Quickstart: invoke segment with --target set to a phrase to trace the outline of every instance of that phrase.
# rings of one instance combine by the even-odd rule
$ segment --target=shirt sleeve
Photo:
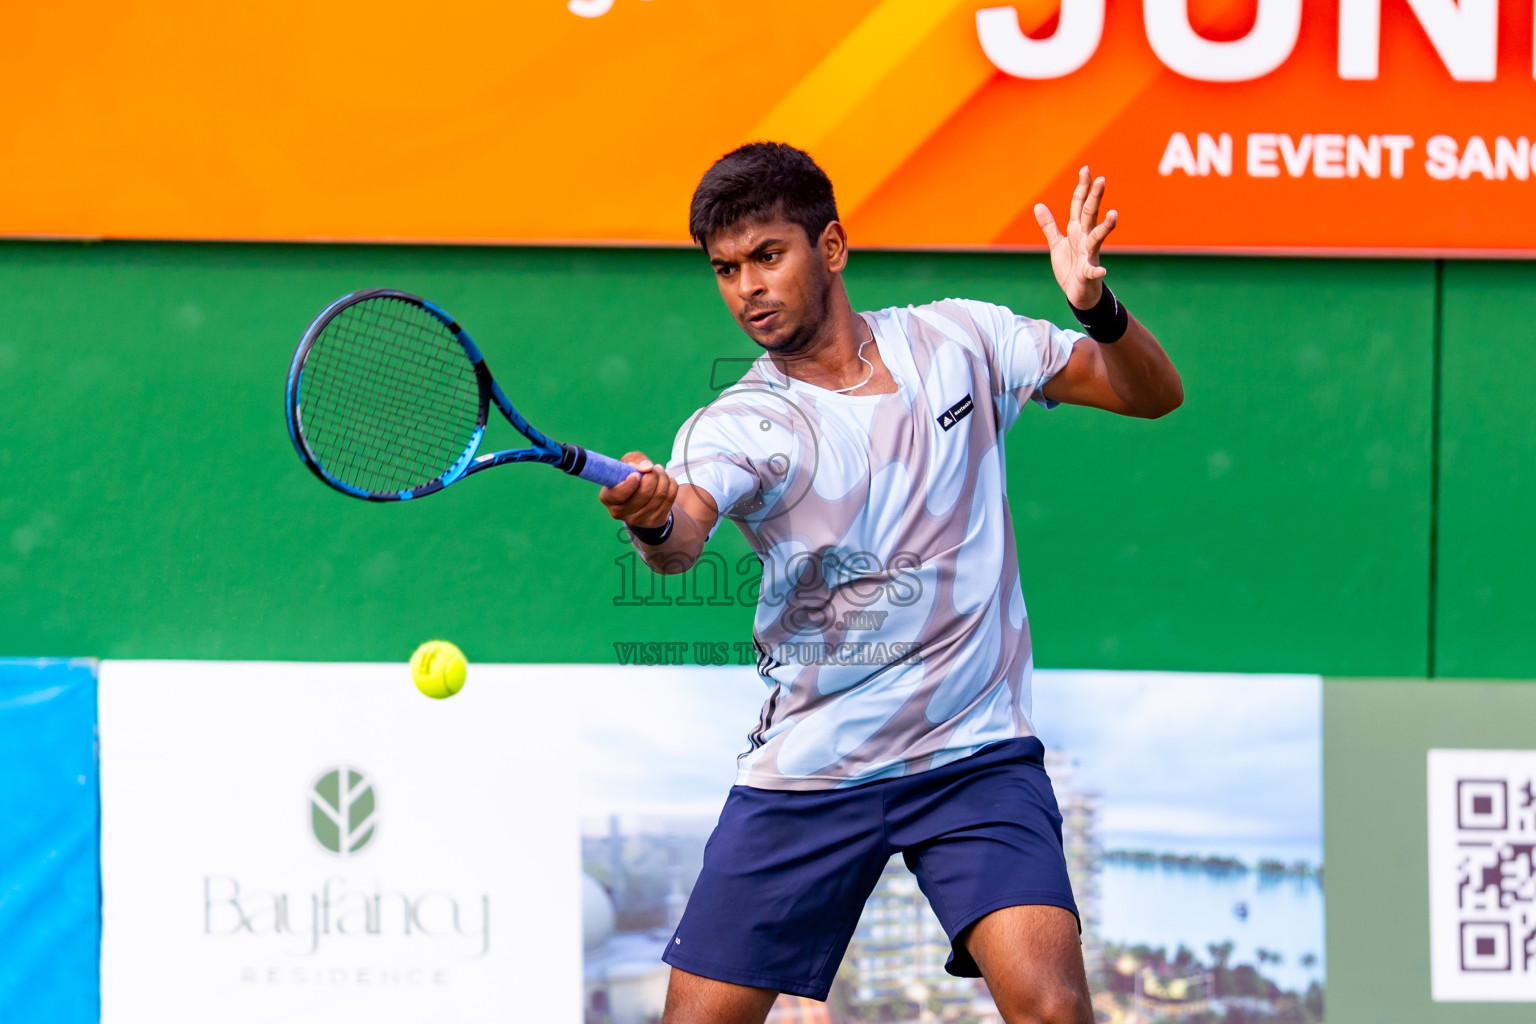
[[[726,513],[759,492],[762,484],[737,432],[733,417],[712,406],[697,411],[679,430],[674,442],[671,458],[666,467],[668,473],[681,484],[689,484],[705,491],[713,499],[722,519]]]
[[[1087,336],[1079,331],[1063,329],[1050,322],[1016,314],[1006,307],[970,300],[961,300],[978,331],[987,356],[994,394],[1004,415],[1004,429],[1012,425],[1025,401],[1032,400],[1049,410],[1059,404],[1045,397],[1041,391],[1044,385],[1067,365],[1076,342]]]

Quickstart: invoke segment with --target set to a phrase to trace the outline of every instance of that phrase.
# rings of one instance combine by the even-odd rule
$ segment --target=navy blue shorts
[[[970,926],[990,912],[1016,905],[1054,905],[1077,914],[1064,858],[1060,815],[1043,762],[1043,745],[1032,737],[996,743],[969,757],[926,772],[850,788],[809,792],[733,787],[704,853],[702,870],[663,959],[676,968],[713,979],[824,1000],[868,898],[892,854],[900,851],[935,911],[953,947],[945,970],[959,977],[980,977],[976,963],[957,941]]]

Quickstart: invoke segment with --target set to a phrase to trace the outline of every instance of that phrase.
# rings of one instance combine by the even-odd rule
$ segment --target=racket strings
[[[299,397],[301,429],[314,457],[329,474],[349,485],[374,493],[389,493],[417,489],[443,476],[467,451],[479,426],[480,390],[475,370],[458,341],[442,322],[415,304],[391,297],[377,297],[354,304],[337,314],[316,337],[303,366]]]
[[[353,468],[383,470],[388,479],[384,486],[349,480],[372,490],[411,489],[442,475],[462,453],[472,436],[478,409],[478,390],[473,373],[458,344],[436,320],[414,306],[394,300],[367,304],[337,325],[339,337],[347,342],[336,351],[342,357],[337,422],[343,429],[335,433]],[[433,390],[457,377],[464,386],[456,402]]]
[[[402,444],[416,455],[437,457],[438,449],[422,441],[423,436],[440,436],[443,427],[451,427],[451,416],[443,415],[447,407],[429,401],[428,392],[419,387],[418,370],[434,378],[440,370],[457,370],[463,357],[455,341],[449,361],[422,359],[420,350],[406,349],[403,354],[410,364],[403,373],[400,365],[359,360],[357,348],[343,348],[338,351],[346,361],[345,374],[340,379],[343,385],[344,409],[351,415],[347,424],[354,432],[346,446],[361,453],[370,445]],[[370,332],[408,330],[419,326],[393,317],[380,317],[377,310],[363,310],[363,327]],[[409,422],[427,421],[432,430],[424,434],[407,433],[396,439],[380,428],[399,424],[403,420]]]
[[[330,403],[330,424],[335,427],[334,438],[342,449],[357,456],[369,456],[376,448],[399,466],[403,456],[427,458],[437,454],[431,444],[422,444],[417,435],[399,430],[406,422],[427,423],[435,437],[442,422],[417,396],[410,377],[397,371],[388,363],[379,363],[354,346],[336,349],[338,359],[335,397],[337,401]]]
[[[382,399],[377,389],[349,389],[341,394],[339,415],[333,415],[329,427],[319,427],[308,432],[318,459],[336,476],[365,490],[382,492],[414,489],[444,472],[461,449],[456,445],[443,449],[424,444],[398,431],[397,425],[401,420],[420,415],[418,411]],[[372,415],[361,411],[369,402],[374,403]]]
[[[460,455],[470,442],[472,427],[457,431],[451,442],[445,444],[432,440],[443,436],[441,417],[434,417],[429,406],[403,400],[405,379],[395,378],[384,381],[389,390],[380,391],[377,379],[368,386],[351,386],[339,391],[329,428],[312,430],[317,457],[339,478],[370,491],[411,490],[442,475]]]

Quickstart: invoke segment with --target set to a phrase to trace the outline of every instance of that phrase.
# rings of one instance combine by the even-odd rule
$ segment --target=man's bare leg
[[[762,1024],[778,995],[774,990],[736,985],[702,977],[673,967],[670,978],[661,1024]]]
[[[1095,1024],[1075,915],[1060,907],[1037,905],[1005,908],[987,915],[970,928],[965,945],[980,968],[995,1002],[1008,1024]]]

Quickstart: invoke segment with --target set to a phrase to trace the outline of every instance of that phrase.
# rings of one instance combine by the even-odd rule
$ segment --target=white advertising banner
[[[1536,1001],[1536,840],[1536,750],[1434,750],[1428,752],[1428,800],[1432,995],[1434,1000],[1493,1002]]]
[[[102,1019],[106,1024],[153,1019],[158,1024],[367,1020],[370,1024],[503,1021],[575,1024],[582,1014],[582,951],[576,718],[561,680],[567,667],[472,665],[463,692],[434,702],[416,691],[405,665],[105,661],[99,678],[102,785]]]

